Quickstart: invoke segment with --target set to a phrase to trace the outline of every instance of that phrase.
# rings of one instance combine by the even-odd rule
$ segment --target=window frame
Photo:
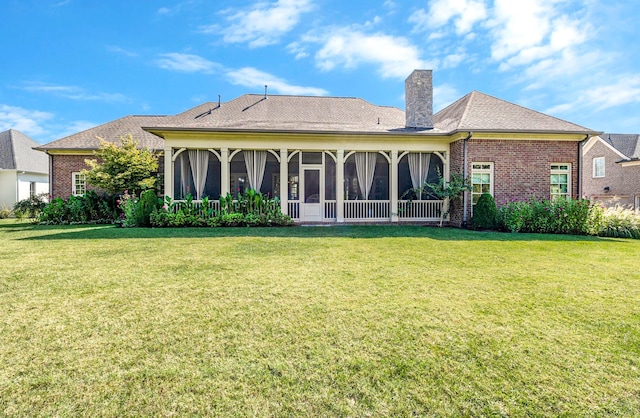
[[[550,199],[553,200],[562,197],[568,199],[572,197],[571,179],[572,173],[572,167],[571,163],[551,163],[550,166],[549,181],[549,185]],[[566,193],[554,193],[552,188],[555,184],[556,187],[565,183],[558,182],[554,183],[551,181],[554,175],[566,175]],[[561,168],[564,166],[566,168]]]
[[[494,163],[486,161],[482,161],[478,162],[471,162],[471,207],[472,213],[476,203],[477,203],[477,199],[473,199],[476,195],[479,199],[482,194],[487,192],[481,190],[481,192],[479,193],[474,192],[473,187],[476,184],[482,185],[488,184],[483,182],[479,183],[474,182],[474,174],[489,174],[489,194],[494,198]],[[476,166],[481,166],[477,169]],[[483,166],[489,166],[487,167],[481,167]]]
[[[87,186],[86,177],[82,172],[72,172],[72,195],[77,196],[81,196],[85,194],[87,190]],[[78,185],[81,185],[80,190],[81,188],[82,192],[78,194]]]
[[[593,159],[592,166],[593,170],[592,171],[592,177],[595,178],[604,178],[606,174],[605,169],[605,157],[594,157]],[[601,170],[601,173],[598,172]]]

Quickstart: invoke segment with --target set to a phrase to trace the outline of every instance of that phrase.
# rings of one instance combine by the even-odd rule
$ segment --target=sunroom
[[[420,188],[425,184],[438,182],[439,176],[448,177],[447,147],[440,146],[438,150],[412,150],[312,149],[308,143],[305,149],[282,148],[274,149],[213,147],[211,148],[165,147],[165,178],[173,180],[165,183],[165,194],[179,202],[191,196],[198,205],[207,196],[211,208],[219,209],[219,196],[229,194],[236,196],[252,189],[279,200],[282,212],[303,223],[412,222],[434,222],[439,220],[442,202]]]

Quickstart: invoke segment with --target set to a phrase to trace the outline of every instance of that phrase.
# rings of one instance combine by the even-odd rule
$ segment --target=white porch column
[[[220,152],[221,158],[221,193],[224,197],[225,195],[230,192],[230,169],[229,152],[228,148],[221,148]]]
[[[280,150],[280,192],[281,212],[284,214],[288,214],[288,151],[285,147]]]
[[[173,191],[174,178],[173,175],[173,155],[171,147],[165,147],[164,150],[164,196],[169,196],[172,200],[174,196]]]
[[[398,222],[399,218],[398,213],[398,150],[391,150],[390,183],[390,202],[391,206],[390,210],[391,214],[391,222]]]
[[[344,223],[344,150],[342,149],[337,150],[336,173],[336,219],[338,223]]]

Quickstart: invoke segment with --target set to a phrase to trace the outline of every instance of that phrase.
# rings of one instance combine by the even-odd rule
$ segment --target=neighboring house
[[[433,222],[437,220],[443,203],[426,194],[416,194],[412,190],[426,182],[436,182],[440,173],[447,179],[453,173],[473,179],[473,191],[451,213],[452,225],[466,224],[472,214],[472,206],[482,192],[490,192],[499,203],[531,197],[576,197],[579,193],[579,151],[581,142],[598,133],[586,128],[474,91],[434,115],[432,111],[433,95],[431,70],[416,70],[405,81],[406,112],[394,107],[376,106],[358,98],[263,95],[244,95],[228,102],[206,103],[175,116],[155,117],[129,116],[39,147],[51,156],[53,195],[63,197],[85,190],[79,172],[84,166],[84,159],[97,148],[96,135],[113,142],[130,132],[144,146],[164,152],[164,194],[178,200],[190,194],[199,200],[205,195],[215,199],[221,194],[241,192],[249,187],[280,198],[282,210],[299,222]]]
[[[583,145],[583,187],[582,192],[584,197],[602,202],[607,206],[620,205],[630,209],[640,209],[640,135],[620,134],[610,134],[606,133],[592,138]]]
[[[33,195],[49,192],[48,172],[49,174],[48,158],[40,152],[32,149],[40,145],[36,142],[19,131],[11,129],[0,133],[0,207],[12,208],[17,201],[26,199]]]

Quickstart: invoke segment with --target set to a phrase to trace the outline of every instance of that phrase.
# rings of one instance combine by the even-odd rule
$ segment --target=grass
[[[640,240],[544,235],[519,235],[407,226],[259,229],[121,229],[108,226],[43,227],[3,220],[0,230],[0,416],[598,416],[636,416],[640,410]]]

